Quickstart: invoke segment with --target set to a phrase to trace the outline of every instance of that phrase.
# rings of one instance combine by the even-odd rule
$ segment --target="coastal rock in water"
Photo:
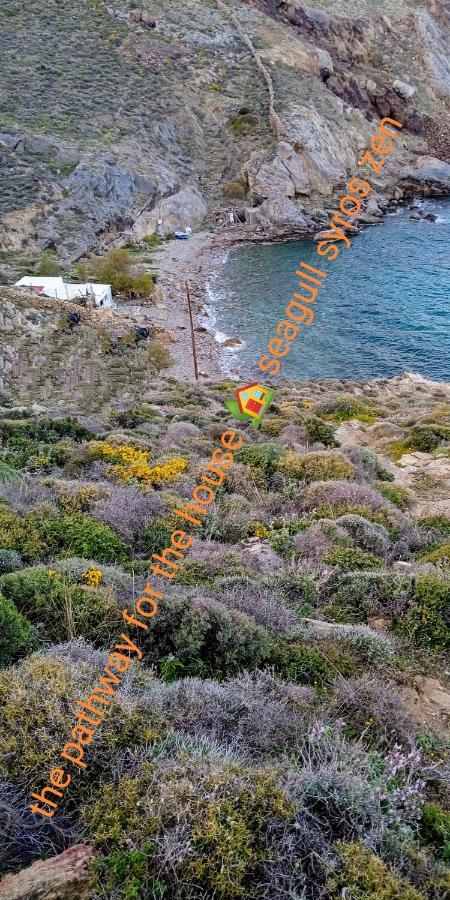
[[[38,861],[16,874],[7,875],[0,883],[0,895],[3,900],[87,900],[91,894],[88,882],[89,877],[88,866],[93,857],[93,850],[87,845],[79,844],[52,858]]]
[[[450,192],[450,165],[436,158],[428,156],[419,156],[414,164],[406,167],[401,171],[399,180],[403,187],[407,187],[417,193],[417,189],[420,185],[424,194],[437,194]]]

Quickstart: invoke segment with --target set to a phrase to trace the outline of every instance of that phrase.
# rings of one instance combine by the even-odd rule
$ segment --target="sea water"
[[[253,377],[259,374],[257,362],[294,292],[298,289],[295,271],[301,259],[327,272],[327,278],[314,303],[315,320],[308,328],[300,325],[299,334],[288,356],[282,360],[281,375],[294,379],[325,377],[364,379],[382,376],[389,377],[404,371],[414,372],[436,380],[450,380],[450,318],[449,299],[450,277],[450,199],[420,202],[421,212],[437,214],[437,222],[411,221],[411,208],[386,216],[381,225],[367,228],[359,235],[351,238],[351,249],[343,247],[333,263],[317,255],[317,246],[310,241],[299,241],[280,244],[253,244],[227,253],[209,283],[209,323],[215,328],[227,371],[237,376]],[[228,348],[223,346],[226,337],[239,338],[243,344]]]

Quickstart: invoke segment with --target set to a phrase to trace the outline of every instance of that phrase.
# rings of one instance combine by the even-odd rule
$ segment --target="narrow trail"
[[[230,9],[223,0],[215,0],[218,7],[232,23],[240,37],[250,51],[255,63],[265,82],[267,87],[269,98],[269,119],[271,127],[278,141],[283,141],[283,127],[279,116],[275,108],[275,95],[272,77],[269,71],[261,60],[260,55],[254,46],[250,38],[244,30],[236,16]]]

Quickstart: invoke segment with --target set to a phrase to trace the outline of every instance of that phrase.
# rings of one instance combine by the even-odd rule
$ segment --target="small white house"
[[[97,307],[112,307],[113,303],[111,285],[94,283],[76,284],[65,283],[61,277],[25,276],[17,282],[14,286],[19,287],[26,287],[38,293],[42,293],[49,297],[61,300],[75,301],[91,294],[94,298],[94,305]]]

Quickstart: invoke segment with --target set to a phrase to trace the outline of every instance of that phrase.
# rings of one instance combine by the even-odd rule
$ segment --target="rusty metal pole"
[[[200,380],[199,379],[199,374],[197,357],[195,337],[193,317],[191,299],[189,283],[190,282],[186,281],[186,288],[188,304],[190,323],[192,346],[194,364],[194,368],[196,381]]]

